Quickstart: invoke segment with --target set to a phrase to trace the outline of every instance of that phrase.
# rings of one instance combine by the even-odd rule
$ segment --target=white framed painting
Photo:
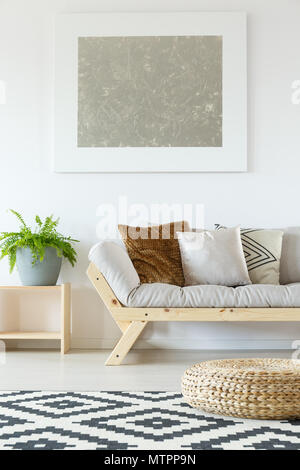
[[[55,69],[55,172],[241,172],[247,170],[247,70],[246,13],[218,13],[131,13],[63,14],[58,16],[56,22]]]

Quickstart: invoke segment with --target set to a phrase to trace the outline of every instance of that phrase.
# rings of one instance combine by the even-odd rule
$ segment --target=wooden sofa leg
[[[120,365],[135,342],[145,327],[148,322],[140,321],[134,321],[130,323],[130,324],[124,332],[121,338],[106,362],[105,365],[110,366],[116,365]]]

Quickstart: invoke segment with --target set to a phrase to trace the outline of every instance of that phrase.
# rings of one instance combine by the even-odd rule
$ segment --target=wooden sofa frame
[[[279,321],[292,322],[296,322],[300,321],[300,308],[144,308],[132,308],[124,307],[118,300],[104,277],[95,265],[91,263],[87,272],[88,276],[122,333],[121,338],[105,363],[107,365],[120,365],[123,361],[139,336],[149,322],[157,321],[212,322],[226,322],[230,321],[257,322],[275,322]]]

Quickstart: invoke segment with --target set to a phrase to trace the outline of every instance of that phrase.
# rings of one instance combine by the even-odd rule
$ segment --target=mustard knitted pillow
[[[130,257],[142,283],[165,283],[180,286],[184,286],[185,282],[182,268],[180,251],[178,241],[175,232],[190,231],[189,224],[183,221],[156,226],[144,227],[132,227],[125,225],[119,225],[118,227]]]

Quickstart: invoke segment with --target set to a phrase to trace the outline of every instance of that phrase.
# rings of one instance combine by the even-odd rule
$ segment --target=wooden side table
[[[61,321],[61,326],[60,331],[56,332],[42,331],[10,331],[0,332],[0,340],[11,339],[51,339],[60,340],[61,344],[61,353],[64,354],[68,352],[70,348],[71,326],[71,285],[68,283],[62,285],[52,286],[0,286],[0,290],[22,290],[31,291],[32,293],[44,290],[51,291],[59,290],[61,297],[60,309]]]

